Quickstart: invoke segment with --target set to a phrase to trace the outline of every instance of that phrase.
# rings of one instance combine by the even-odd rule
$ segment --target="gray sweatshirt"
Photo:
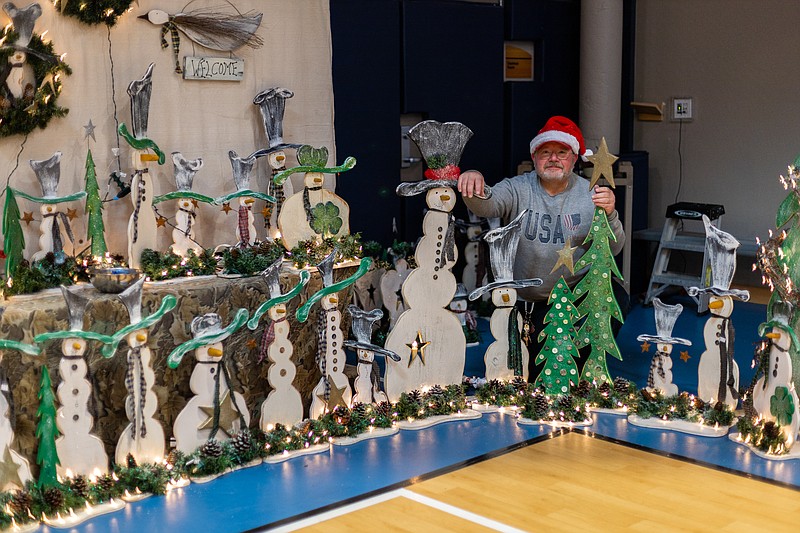
[[[563,265],[550,274],[558,259],[558,251],[563,249],[568,238],[571,246],[579,246],[573,256],[575,263],[592,243],[582,244],[589,231],[595,208],[591,200],[592,194],[587,180],[573,173],[569,177],[569,184],[562,193],[552,196],[543,189],[535,172],[531,172],[511,178],[507,178],[491,188],[491,197],[485,200],[463,197],[466,204],[476,215],[486,217],[500,217],[504,226],[526,208],[531,210],[522,222],[521,233],[514,268],[515,279],[542,278],[542,286],[518,290],[519,298],[526,301],[546,301],[552,288],[562,275],[572,288],[582,277],[583,271],[572,274]],[[617,240],[609,243],[614,255],[622,250],[625,240],[625,234],[616,209],[608,218],[610,226]]]

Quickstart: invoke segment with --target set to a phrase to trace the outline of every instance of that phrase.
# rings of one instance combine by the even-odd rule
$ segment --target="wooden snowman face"
[[[731,296],[716,296],[712,295],[709,299],[709,307],[711,314],[725,318],[730,317],[733,310],[733,300]]]
[[[657,351],[664,353],[668,355],[671,354],[673,347],[671,344],[657,343]]]
[[[449,308],[454,311],[466,311],[468,305],[466,299],[461,298],[450,301]]]
[[[215,343],[203,346],[195,350],[195,356],[197,361],[202,362],[219,362],[224,352],[222,342]]]
[[[492,290],[492,303],[497,307],[511,307],[515,305],[517,298],[517,293],[516,289],[510,288],[500,288]]]
[[[336,309],[338,302],[338,294],[334,293],[325,296],[321,301],[321,305],[323,309],[328,310]]]
[[[770,366],[768,370],[771,380],[783,383],[791,381],[792,370],[789,356],[787,352],[791,344],[791,338],[788,333],[781,329],[776,327],[766,336],[772,340],[775,349],[771,350],[771,354],[774,354],[770,361]]]
[[[304,186],[308,188],[313,188],[322,187],[324,180],[324,175],[319,172],[309,172],[305,174],[304,181]]]
[[[55,211],[55,206],[52,204],[42,204],[40,207],[40,213],[44,216],[51,214]]]
[[[194,210],[194,206],[193,202],[189,199],[182,199],[180,200],[179,201],[179,208],[188,211],[193,212]]]
[[[359,361],[368,361],[370,362],[374,360],[374,352],[370,350],[358,349],[357,350],[357,354]]]
[[[255,200],[254,198],[245,196],[246,197],[241,197],[239,200],[240,206],[248,207],[252,207],[253,203],[254,204]]]
[[[466,236],[469,241],[478,241],[480,235],[482,231],[481,226],[469,226],[466,230]]]
[[[135,348],[139,346],[143,346],[147,343],[148,335],[146,330],[138,330],[140,331],[135,331],[127,335],[127,342],[131,348]]]
[[[282,303],[274,306],[269,309],[267,313],[269,318],[274,322],[286,318],[286,304]]]
[[[273,152],[268,155],[268,162],[271,168],[276,169],[280,169],[284,167],[286,157],[284,151],[276,151],[278,152]]]
[[[429,208],[449,212],[454,208],[456,201],[455,191],[450,187],[436,187],[429,190],[426,195],[426,202]]]
[[[72,338],[70,339],[64,339],[62,342],[62,353],[66,356],[83,356],[85,352],[87,347],[87,343],[84,339],[76,338]]]

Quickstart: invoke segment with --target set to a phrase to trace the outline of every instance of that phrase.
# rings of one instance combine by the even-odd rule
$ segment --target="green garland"
[[[73,70],[55,55],[52,42],[44,43],[40,35],[34,33],[28,46],[31,52],[27,53],[27,62],[33,69],[37,87],[33,95],[12,101],[5,98],[0,99],[0,137],[30,133],[37,127],[44,129],[53,117],[63,117],[68,113],[68,109],[58,106],[57,101],[61,88],[61,81],[57,79],[58,75],[69,75]],[[2,31],[0,38],[4,43],[14,43],[19,35],[9,26]],[[8,45],[0,48],[0,63],[6,64],[14,49]],[[52,79],[52,83],[44,83],[45,78]],[[52,61],[41,59],[48,56]]]
[[[737,423],[737,429],[743,441],[766,453],[777,455],[783,455],[789,451],[786,447],[786,437],[781,429],[780,425],[774,421],[766,421],[762,420],[755,422],[750,417],[741,417]]]
[[[229,248],[224,250],[222,254],[222,262],[225,274],[249,276],[263,271],[272,264],[279,258],[283,257],[285,250],[283,246],[277,240],[274,242],[265,242],[253,247],[247,248]]]
[[[293,261],[294,265],[298,268],[304,268],[305,266],[318,264],[336,248],[337,252],[336,262],[351,259],[362,256],[362,246],[359,233],[348,235],[344,235],[338,238],[329,237],[323,238],[321,242],[314,240],[301,241],[287,254],[287,258]]]
[[[130,7],[134,0],[57,0],[55,5],[56,11],[64,15],[76,18],[82,22],[89,25],[104,24],[110,27],[114,26],[118,20]]]
[[[394,409],[393,415],[400,420],[426,418],[432,416],[453,414],[467,408],[465,390],[463,385],[449,385],[443,388],[435,385],[423,393],[417,390],[407,393],[402,393]]]
[[[44,289],[53,288],[63,285],[69,286],[79,281],[89,281],[88,273],[82,262],[67,256],[63,262],[57,262],[55,254],[47,253],[43,259],[35,261],[31,264],[24,260],[16,266],[12,275],[13,282],[11,286],[5,288],[5,295],[14,295],[34,293]]]
[[[179,277],[211,275],[216,272],[217,263],[212,250],[202,250],[198,256],[193,249],[188,250],[186,258],[170,251],[163,253],[150,249],[146,249],[142,252],[140,267],[144,275],[153,281],[167,280]]]
[[[665,397],[659,391],[649,392],[646,388],[639,391],[640,397],[634,412],[642,418],[650,418],[655,417],[665,420],[685,420],[689,422],[700,422],[708,426],[728,426],[732,424],[735,417],[734,411],[726,404],[719,402],[713,405],[685,392],[673,396]]]
[[[626,409],[631,410],[636,409],[640,396],[638,389],[636,384],[621,377],[614,378],[613,385],[603,381],[599,386],[582,379],[572,391],[577,396],[585,400],[592,408],[615,409]]]

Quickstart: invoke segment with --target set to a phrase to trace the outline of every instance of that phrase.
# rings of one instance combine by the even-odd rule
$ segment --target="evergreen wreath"
[[[37,127],[44,129],[52,117],[63,117],[68,113],[68,109],[58,106],[57,101],[62,85],[59,76],[72,74],[71,68],[54,54],[52,42],[44,43],[39,34],[34,33],[28,45],[27,62],[33,69],[37,87],[33,95],[26,95],[18,99],[10,99],[0,96],[0,137],[29,133]],[[14,43],[19,35],[9,26],[2,31],[0,43]],[[2,46],[0,50],[0,65],[5,65],[15,50],[12,46]]]
[[[57,11],[63,15],[76,18],[86,24],[93,25],[103,23],[110,27],[115,25],[120,17],[128,10],[133,2],[133,0],[56,0],[55,5]]]

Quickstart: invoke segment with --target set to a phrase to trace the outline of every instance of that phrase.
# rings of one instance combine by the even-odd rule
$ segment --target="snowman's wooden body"
[[[787,438],[786,447],[790,448],[797,438],[800,427],[800,406],[794,384],[792,380],[792,362],[788,351],[791,343],[791,337],[784,331],[779,328],[773,328],[773,333],[778,335],[773,340],[769,355],[769,364],[766,370],[768,376],[762,376],[756,383],[753,390],[753,407],[764,421],[777,420],[771,409],[772,398],[779,387],[786,387],[794,407],[794,411],[789,424],[781,428]]]
[[[190,379],[190,387],[194,395],[176,417],[173,427],[177,450],[189,454],[209,439],[212,428],[208,422],[214,407],[216,382],[220,381],[217,401],[221,401],[229,392],[232,408],[242,415],[247,426],[249,425],[250,415],[243,396],[238,392],[232,392],[222,370],[223,359],[222,342],[203,346],[195,350],[196,363]],[[230,428],[220,426],[215,436],[216,440],[225,440],[242,429],[238,416]]]
[[[40,213],[42,217],[42,221],[40,225],[39,250],[32,255],[31,260],[35,261],[43,259],[47,254],[62,251],[56,249],[54,240],[53,229],[56,222],[56,218],[61,216],[57,204],[45,204],[40,205]],[[58,227],[62,245],[70,240],[66,230],[61,223]]]
[[[487,380],[500,380],[509,381],[514,379],[514,370],[508,366],[509,339],[509,320],[511,313],[517,313],[518,332],[521,336],[523,324],[522,318],[515,306],[517,295],[516,290],[512,288],[498,288],[491,291],[492,302],[496,307],[490,319],[490,330],[495,340],[487,349],[484,358],[486,370],[485,376]],[[522,377],[527,381],[528,375],[529,353],[525,344],[520,340],[522,359]]]
[[[464,248],[464,254],[465,264],[462,276],[462,282],[466,288],[468,293],[472,292],[479,286],[483,284],[484,280],[478,280],[478,268],[480,261],[480,241],[479,236],[481,232],[481,226],[471,225],[466,228],[466,236],[468,240]]]
[[[182,256],[186,256],[188,251],[193,249],[197,254],[201,249],[195,239],[196,215],[196,208],[192,200],[187,198],[182,198],[177,201],[177,210],[175,216],[176,226],[172,233],[173,242],[172,247],[173,253]]]
[[[735,410],[738,400],[731,393],[738,391],[739,377],[739,368],[735,361],[731,360],[730,374],[734,377],[733,385],[727,385],[728,374],[721,375],[721,367],[723,356],[721,346],[727,345],[732,353],[734,348],[732,344],[734,339],[730,338],[733,328],[730,318],[733,308],[733,299],[729,296],[718,297],[711,296],[709,303],[712,315],[707,321],[704,327],[703,333],[706,349],[701,355],[698,367],[698,396],[705,401],[720,401],[720,387],[724,386],[726,394],[723,402]],[[722,301],[722,306],[718,308],[713,308],[714,301]]]
[[[365,275],[356,280],[353,285],[353,289],[355,304],[362,309],[366,311],[371,311],[375,309],[381,309],[383,305],[383,301],[381,295],[381,279],[386,271],[384,268],[377,268],[373,262]]]
[[[131,454],[138,463],[156,463],[162,461],[165,456],[165,437],[163,428],[155,416],[158,405],[156,395],[153,389],[155,377],[152,367],[152,354],[146,343],[148,339],[147,330],[143,329],[127,334],[129,349],[127,356],[129,366],[132,370],[132,389],[126,398],[126,414],[130,422],[119,438],[115,454],[115,462],[124,465],[127,455]]]
[[[389,329],[392,329],[400,315],[406,310],[406,303],[402,295],[402,288],[406,279],[411,272],[405,259],[399,259],[395,264],[395,268],[386,270],[380,279],[379,287],[384,308],[387,310],[389,319]]]
[[[335,405],[325,401],[325,374],[327,374],[330,389],[336,388],[341,394],[343,402],[349,407],[352,402],[352,391],[347,377],[344,373],[346,355],[343,346],[343,335],[341,329],[341,314],[337,307],[338,299],[335,293],[326,296],[321,300],[320,304],[326,315],[325,326],[326,352],[320,356],[324,358],[324,364],[319,365],[323,375],[313,390],[309,418],[315,419],[324,413],[326,408],[331,411]]]
[[[278,223],[283,241],[287,249],[295,247],[300,241],[309,240],[321,241],[323,237],[332,237],[336,239],[342,236],[350,234],[349,221],[349,215],[350,209],[347,203],[333,192],[322,187],[324,180],[324,174],[317,172],[307,172],[304,179],[304,185],[308,193],[309,203],[312,209],[320,205],[333,204],[338,210],[338,216],[343,222],[336,233],[319,234],[311,227],[307,217],[304,205],[304,191],[301,190],[287,198],[282,207],[278,216]]]
[[[657,351],[653,361],[649,372],[653,383],[653,387],[647,387],[648,391],[653,392],[657,390],[666,397],[678,395],[678,386],[672,382],[673,378],[672,370],[673,362],[671,356],[673,345],[667,344],[657,343]],[[659,370],[659,365],[663,374],[663,378]]]
[[[128,263],[133,268],[141,268],[141,254],[146,249],[157,250],[157,222],[152,203],[154,195],[153,180],[145,163],[153,157],[145,151],[133,150],[133,168],[137,171],[134,175],[131,185],[131,201],[133,205],[133,211],[130,217],[127,230],[128,244]]]
[[[450,262],[446,257],[446,238],[450,221],[450,212],[455,204],[455,191],[449,187],[435,187],[427,192],[426,200],[430,209],[426,214],[423,221],[424,235],[417,246],[415,256],[418,267],[410,272],[402,288],[402,293],[407,309],[401,314],[386,340],[385,348],[396,353],[402,358],[399,362],[387,361],[385,388],[390,401],[397,401],[402,393],[435,385],[443,386],[461,383],[463,374],[466,346],[466,340],[458,317],[447,308],[456,291],[456,281],[450,269],[457,258]]]
[[[357,367],[357,376],[354,382],[355,393],[352,399],[353,404],[358,403],[380,403],[388,400],[386,394],[380,390],[372,374],[373,370],[374,354],[373,350],[357,349],[357,356],[358,360]]]
[[[60,464],[58,468],[59,475],[65,476],[68,471],[75,475],[96,476],[106,472],[108,468],[108,458],[102,440],[91,432],[93,425],[93,419],[89,411],[88,406],[92,391],[90,382],[86,379],[87,365],[84,356],[88,342],[79,338],[67,338],[62,343],[62,357],[59,366],[61,381],[57,389],[58,400],[61,406],[58,410],[56,421],[61,434],[55,442]]]
[[[303,407],[301,395],[293,385],[293,381],[296,374],[296,368],[291,359],[293,352],[293,347],[289,339],[290,325],[286,317],[286,304],[278,304],[268,310],[268,317],[273,321],[275,338],[268,348],[267,355],[271,365],[268,372],[268,381],[272,389],[261,406],[260,428],[266,432],[274,425],[279,423],[289,427],[303,419]]]
[[[240,223],[237,216],[237,224],[236,228],[238,243],[244,246],[251,247],[255,245],[257,241],[256,229],[254,223],[254,216],[252,210],[254,203],[254,199],[251,197],[242,197],[239,199],[240,209],[246,209],[246,225],[247,233],[245,234],[239,224]]]

